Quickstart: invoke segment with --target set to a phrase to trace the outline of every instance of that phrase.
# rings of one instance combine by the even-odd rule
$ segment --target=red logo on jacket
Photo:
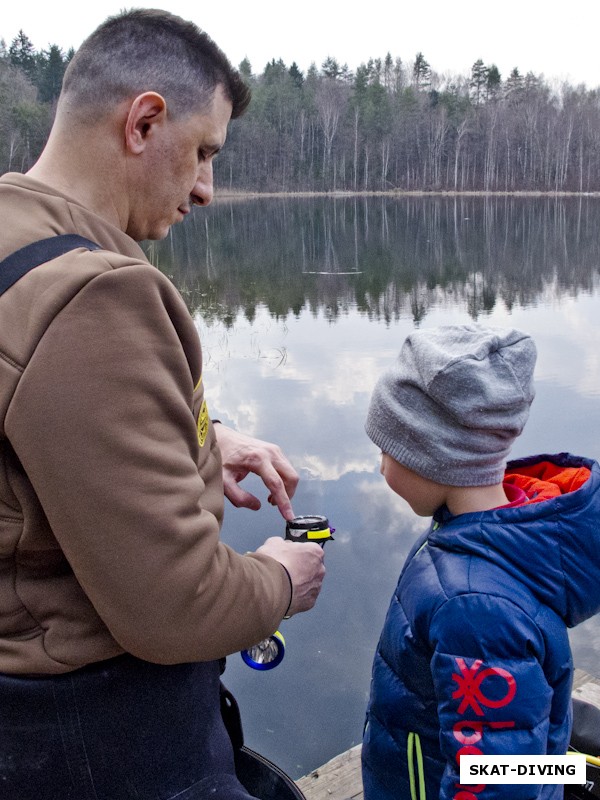
[[[493,667],[481,669],[482,661],[476,659],[469,668],[463,658],[455,658],[459,673],[453,673],[452,677],[458,688],[453,692],[452,697],[460,701],[457,711],[460,716],[471,711],[481,719],[472,720],[463,718],[458,720],[453,727],[454,736],[461,746],[456,755],[458,763],[461,755],[483,755],[484,751],[477,745],[483,741],[486,729],[514,728],[514,720],[498,721],[488,721],[480,718],[485,716],[484,708],[498,709],[509,705],[516,695],[517,685],[514,676],[505,669]],[[499,700],[486,696],[482,684],[489,677],[500,678],[506,682],[506,692]],[[476,785],[467,785],[455,784],[458,791],[454,796],[454,800],[477,800],[477,795],[485,788],[485,784]]]

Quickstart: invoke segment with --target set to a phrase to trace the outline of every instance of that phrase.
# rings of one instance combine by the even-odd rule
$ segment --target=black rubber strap
[[[34,268],[74,249],[83,247],[89,250],[101,249],[97,243],[76,234],[64,234],[37,241],[18,250],[0,262],[0,295],[8,289],[29,271]]]

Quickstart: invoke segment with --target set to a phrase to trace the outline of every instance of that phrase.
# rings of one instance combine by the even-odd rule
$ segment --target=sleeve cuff
[[[287,576],[290,586],[290,600],[288,606],[284,615],[284,619],[288,618],[288,613],[290,609],[292,603],[293,595],[293,585],[291,577],[286,567],[282,564],[281,564]]]

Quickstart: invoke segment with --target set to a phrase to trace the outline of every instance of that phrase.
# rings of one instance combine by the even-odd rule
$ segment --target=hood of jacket
[[[445,507],[436,512],[428,538],[429,545],[464,554],[473,554],[494,564],[523,584],[543,603],[553,609],[569,628],[600,612],[600,466],[592,459],[561,453],[552,455],[545,454],[508,462],[506,479],[526,489],[528,501],[522,505],[504,507],[488,511],[452,516]]]

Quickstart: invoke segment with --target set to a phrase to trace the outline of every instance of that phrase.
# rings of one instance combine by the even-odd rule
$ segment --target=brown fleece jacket
[[[0,178],[0,217],[3,221],[0,260],[26,244],[58,233],[78,233],[106,248],[98,251],[75,250],[31,271],[0,297],[0,672],[36,674],[61,673],[126,652],[155,663],[174,663],[215,659],[256,643],[276,629],[290,601],[290,584],[282,565],[267,556],[237,554],[218,540],[224,505],[220,454],[204,400],[201,350],[196,328],[178,291],[147,259],[132,238],[67,197],[26,176],[10,173]]]

